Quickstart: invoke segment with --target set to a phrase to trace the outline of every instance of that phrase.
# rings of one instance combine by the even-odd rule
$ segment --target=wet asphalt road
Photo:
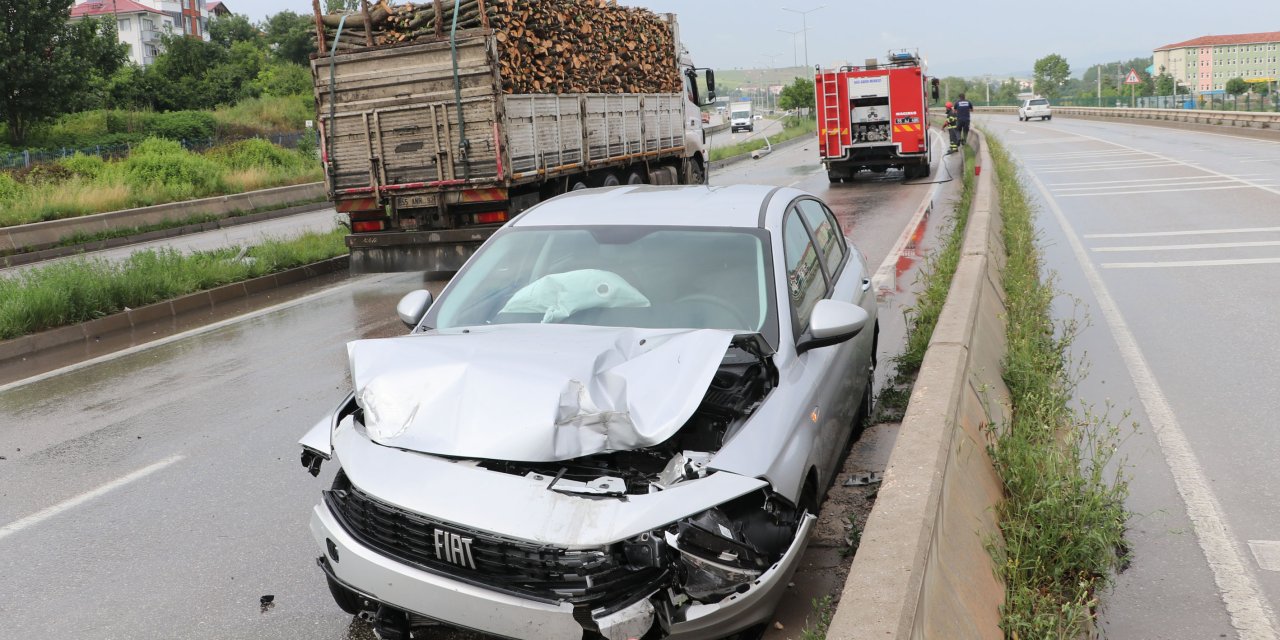
[[[392,306],[403,293],[424,285],[420,273],[358,277],[275,308],[252,313],[224,326],[29,382],[0,386],[0,536],[0,636],[18,638],[169,639],[369,638],[369,630],[335,607],[326,590],[307,525],[310,512],[335,470],[330,464],[314,479],[299,466],[297,439],[344,395],[349,385],[344,345],[348,340],[402,334]],[[904,186],[895,172],[829,188],[812,145],[800,145],[757,161],[736,165],[712,175],[713,184],[756,182],[799,186],[826,198],[876,268],[930,186]],[[274,604],[264,610],[258,600],[273,594]]]
[[[998,134],[1022,165],[1028,186],[1038,202],[1047,263],[1060,277],[1057,313],[1064,318],[1076,312],[1071,296],[1080,300],[1091,324],[1077,337],[1072,353],[1089,361],[1089,374],[1076,392],[1079,399],[1119,421],[1128,410],[1139,431],[1127,430],[1121,451],[1129,463],[1132,564],[1102,598],[1102,631],[1107,639],[1278,638],[1275,605],[1280,601],[1280,465],[1276,465],[1280,422],[1280,342],[1275,339],[1280,300],[1280,143],[1236,136],[1062,118],[1020,124],[1014,117],[986,116],[978,122]]]

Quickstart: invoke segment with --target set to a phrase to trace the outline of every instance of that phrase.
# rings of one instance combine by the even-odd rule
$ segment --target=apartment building
[[[1249,82],[1276,82],[1280,75],[1280,31],[1254,33],[1206,36],[1158,47],[1153,53],[1153,66],[1156,72],[1170,74],[1179,85],[1197,93],[1222,91],[1231,78],[1241,78]]]
[[[208,23],[210,13],[205,0],[81,0],[71,8],[70,19],[75,20],[90,16],[96,17],[114,16],[117,22],[117,31],[120,42],[129,45],[129,56],[132,61],[143,66],[150,64],[160,50],[160,35],[166,33],[178,34],[209,40]]]

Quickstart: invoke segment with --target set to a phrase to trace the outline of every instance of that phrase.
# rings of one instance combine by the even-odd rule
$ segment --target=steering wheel
[[[672,304],[678,308],[686,306],[699,306],[706,310],[714,310],[711,314],[701,313],[694,316],[702,320],[706,328],[724,328],[748,330],[754,328],[755,324],[744,318],[741,310],[731,305],[723,299],[717,296],[705,293],[693,293],[678,298]],[[714,320],[730,319],[731,323],[714,322]],[[722,326],[727,323],[731,326]]]

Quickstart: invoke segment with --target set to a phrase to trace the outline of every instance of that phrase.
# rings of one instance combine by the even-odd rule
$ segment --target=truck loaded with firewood
[[[318,50],[311,62],[326,188],[336,209],[350,217],[351,272],[456,271],[477,247],[503,223],[542,200],[577,189],[625,184],[698,184],[706,181],[707,149],[698,107],[714,102],[712,71],[694,67],[680,42],[676,18],[601,0],[435,0],[431,2],[369,5],[349,14],[323,14],[314,0]]]

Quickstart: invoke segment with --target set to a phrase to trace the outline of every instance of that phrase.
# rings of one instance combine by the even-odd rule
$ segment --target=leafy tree
[[[785,110],[806,108],[813,109],[815,105],[815,87],[814,80],[806,78],[796,78],[791,84],[784,86],[780,93],[777,106]]]
[[[306,66],[309,62],[309,56],[316,50],[314,30],[315,26],[312,18],[289,11],[283,11],[268,17],[262,27],[277,59]]]
[[[309,94],[312,90],[312,79],[307,69],[298,65],[290,63],[272,63],[261,69],[252,84],[252,91],[258,95],[269,96],[286,96],[300,94]]]
[[[1249,86],[1240,76],[1235,78],[1232,78],[1227,81],[1224,88],[1227,94],[1240,95],[1248,92]]]
[[[359,9],[359,0],[325,0],[326,12],[330,14],[355,11]]]
[[[1172,76],[1168,74],[1162,73],[1155,77],[1154,81],[1155,85],[1155,91],[1156,95],[1166,96],[1174,94],[1174,80]]]
[[[95,82],[100,84],[125,62],[125,48],[116,41],[114,21],[89,19],[75,25],[68,25],[69,10],[73,0],[5,0],[0,6],[0,112],[8,126],[9,141],[16,145],[22,144],[34,127],[74,108],[82,91]]]
[[[1037,60],[1034,65],[1035,91],[1040,94],[1051,99],[1059,97],[1065,84],[1070,75],[1070,67],[1065,58],[1057,54],[1051,54]]]
[[[237,14],[232,14],[225,16],[217,17],[209,22],[209,32],[211,40],[225,47],[229,47],[238,42],[258,42],[262,40],[262,35],[258,28],[249,21],[247,17]]]

